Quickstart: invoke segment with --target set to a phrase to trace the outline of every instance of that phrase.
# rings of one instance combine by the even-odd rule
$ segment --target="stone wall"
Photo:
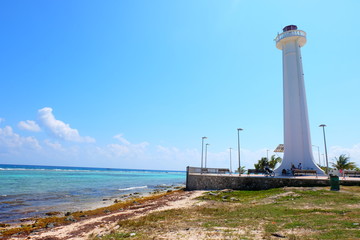
[[[187,190],[218,190],[223,189],[246,190],[263,190],[273,188],[278,188],[287,186],[290,187],[305,187],[326,186],[330,186],[330,181],[327,179],[308,179],[294,178],[258,177],[248,177],[245,175],[241,176],[219,175],[193,174],[187,174],[186,186]],[[355,185],[360,186],[360,181],[340,180],[340,185],[348,185],[346,186]]]

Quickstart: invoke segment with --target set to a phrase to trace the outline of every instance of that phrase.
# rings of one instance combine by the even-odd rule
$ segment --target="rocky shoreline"
[[[0,226],[0,239],[24,239],[25,236],[29,239],[42,239],[40,235],[46,232],[53,232],[54,229],[60,229],[65,228],[64,232],[71,231],[71,225],[75,224],[81,226],[84,224],[85,232],[96,226],[92,223],[92,227],[88,227],[88,222],[97,218],[106,219],[107,224],[113,221],[117,222],[115,216],[128,217],[133,217],[164,206],[168,205],[168,202],[176,201],[189,195],[190,192],[184,192],[180,186],[162,186],[157,189],[147,194],[134,192],[134,193],[124,195],[119,198],[111,198],[105,199],[95,207],[89,210],[84,210],[72,212],[70,211],[58,211],[48,212],[43,216],[32,218],[19,219],[19,222],[15,224],[7,224],[2,223]],[[50,238],[53,239],[69,239],[67,238]]]
[[[35,219],[50,216],[62,216],[69,213],[82,211],[93,210],[98,208],[105,207],[121,202],[130,200],[134,198],[138,198],[145,197],[151,195],[163,193],[168,191],[172,191],[184,188],[186,185],[181,184],[177,185],[160,185],[154,186],[151,190],[139,191],[134,190],[132,191],[123,191],[129,193],[118,194],[111,196],[101,198],[95,201],[90,201],[83,203],[75,203],[61,204],[47,207],[46,209],[38,207],[26,208],[22,213],[22,217],[12,219],[9,221],[0,221],[0,227],[19,226],[27,224]],[[20,204],[26,205],[26,203],[19,203],[18,201],[10,202],[1,202],[0,200],[0,204],[6,205],[4,207],[9,207]]]

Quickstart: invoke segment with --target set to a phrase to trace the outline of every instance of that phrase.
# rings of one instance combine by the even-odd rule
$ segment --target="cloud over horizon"
[[[87,136],[84,137],[80,135],[77,129],[74,129],[70,127],[70,125],[56,119],[52,112],[54,110],[53,109],[49,107],[45,107],[39,110],[38,111],[38,117],[41,124],[50,134],[57,138],[68,141],[77,142],[85,142],[90,143],[95,142],[95,139]]]
[[[18,125],[18,126],[20,129],[34,132],[40,132],[41,130],[40,126],[34,121],[30,120],[25,120],[27,121],[20,121]]]
[[[33,137],[25,137],[21,136],[18,134],[13,132],[13,129],[9,126],[5,126],[4,128],[0,128],[0,152],[2,153],[6,152],[5,153],[14,151],[18,152],[24,149],[30,149],[37,150],[41,149],[41,147],[37,139]]]
[[[46,107],[38,110],[38,121],[28,120],[14,123],[15,127],[17,123],[18,128],[30,132],[22,132],[16,133],[12,127],[8,125],[0,128],[0,161],[19,164],[67,165],[102,167],[148,169],[185,170],[185,166],[200,166],[201,162],[201,151],[197,148],[180,148],[174,144],[167,146],[154,144],[143,140],[135,143],[131,142],[121,133],[114,135],[102,144],[81,144],[95,142],[95,138],[81,136],[78,131],[54,116],[53,109],[49,107]],[[360,166],[360,143],[347,147],[337,146],[329,146],[329,163],[341,154],[345,154],[351,157],[351,161],[353,161]],[[229,167],[230,164],[229,159],[230,155],[228,150],[218,151],[213,151],[210,148],[207,153],[207,167]],[[267,152],[267,148],[257,149],[245,149],[241,148],[241,165],[247,168],[253,168],[253,166],[260,158],[265,156]],[[235,148],[232,153],[232,170],[238,167],[237,151]],[[316,151],[314,155],[316,162],[318,162]],[[49,134],[55,138],[47,138]],[[275,153],[269,153],[270,156]],[[323,163],[323,157],[320,162]],[[0,117],[0,122],[3,121]],[[32,134],[35,136],[28,136]]]

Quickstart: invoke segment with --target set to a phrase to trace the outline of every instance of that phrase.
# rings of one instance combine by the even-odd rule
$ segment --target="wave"
[[[46,169],[30,168],[0,168],[0,171],[53,171],[70,172],[101,172],[99,171],[83,170],[77,170],[61,169]]]
[[[117,190],[121,191],[125,191],[137,189],[141,189],[148,188],[148,186],[140,186],[136,187],[131,187],[120,189]]]

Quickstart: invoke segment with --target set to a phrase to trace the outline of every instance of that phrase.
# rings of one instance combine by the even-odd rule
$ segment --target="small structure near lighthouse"
[[[298,167],[300,163],[303,169],[316,170],[317,174],[324,175],[324,173],[316,164],[313,157],[309,126],[308,113],[305,89],[301,53],[300,48],[306,44],[306,34],[303,30],[298,30],[296,25],[290,25],[283,28],[283,32],[277,35],[275,39],[277,49],[282,50],[283,68],[283,96],[284,118],[284,154],[283,159],[279,167],[275,171],[277,175],[280,175],[283,169],[289,169],[293,166]]]

